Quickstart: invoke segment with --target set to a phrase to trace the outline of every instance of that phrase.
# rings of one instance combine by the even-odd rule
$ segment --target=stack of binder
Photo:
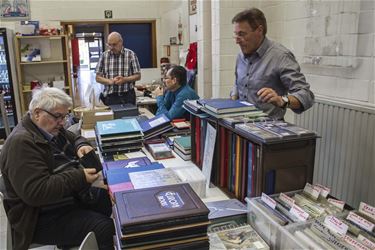
[[[174,146],[173,150],[184,160],[186,161],[191,159],[191,136],[189,135],[185,136],[183,136],[175,138],[174,141]]]
[[[173,129],[173,127],[170,120],[165,114],[161,114],[154,117],[148,120],[139,123],[140,126],[144,135],[144,139],[149,139]]]
[[[188,184],[178,184],[166,186],[149,188],[119,192],[115,193],[114,217],[116,232],[116,244],[118,249],[147,249],[170,248],[181,249],[208,248],[207,227],[209,223],[208,217],[209,211],[202,201]]]
[[[113,155],[119,153],[125,153],[135,151],[139,151],[143,146],[143,135],[142,130],[134,117],[129,119],[118,119],[109,121],[105,121],[97,122],[95,129],[96,137],[98,146],[103,156]]]
[[[250,115],[263,115],[263,112],[259,111],[255,106],[255,105],[245,101],[227,99],[217,98],[212,99],[201,99],[196,102],[201,105],[200,109],[209,115],[218,118],[225,118],[237,116]]]

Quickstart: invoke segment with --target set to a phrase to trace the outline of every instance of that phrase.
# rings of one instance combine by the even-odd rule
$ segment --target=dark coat
[[[31,120],[28,114],[23,117],[21,122],[16,126],[4,144],[0,157],[0,167],[6,190],[6,194],[4,200],[4,208],[12,228],[14,249],[27,249],[32,242],[33,234],[41,207],[60,201],[64,198],[88,187],[89,185],[86,181],[85,175],[82,169],[73,169],[56,174],[52,172],[55,165],[52,146],[43,136],[41,132]],[[64,137],[74,143],[75,153],[81,145],[88,145],[83,137],[77,136],[67,130],[64,134],[60,133],[57,138]]]

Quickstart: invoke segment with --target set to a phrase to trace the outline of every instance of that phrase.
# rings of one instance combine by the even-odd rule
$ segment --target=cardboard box
[[[96,106],[92,109],[91,109],[87,107],[77,107],[73,110],[76,117],[79,117],[81,120],[81,129],[94,129],[95,126],[97,121],[102,121],[113,120],[114,118],[113,111],[107,106],[102,106],[98,107]]]
[[[89,110],[87,111],[82,111],[81,115],[82,123],[82,129],[92,129],[94,128],[97,121],[105,121],[112,120],[114,119],[114,115],[112,110]]]

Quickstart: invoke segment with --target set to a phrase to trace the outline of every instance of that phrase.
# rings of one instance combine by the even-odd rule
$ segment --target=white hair
[[[73,105],[72,98],[62,90],[57,88],[49,87],[44,87],[40,88],[37,88],[33,90],[32,95],[32,99],[29,104],[29,112],[33,112],[36,108],[39,108],[47,110],[51,110],[61,106],[64,107],[69,108]]]

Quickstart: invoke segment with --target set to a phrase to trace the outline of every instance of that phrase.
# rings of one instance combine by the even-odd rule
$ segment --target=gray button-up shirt
[[[267,113],[271,117],[277,119],[283,118],[286,110],[269,103],[265,103],[260,100],[257,93],[260,89],[265,87],[272,88],[279,96],[287,95],[291,95],[297,98],[302,105],[301,109],[292,110],[297,113],[301,113],[311,107],[314,102],[314,95],[310,90],[310,86],[306,81],[305,77],[300,71],[300,67],[291,51],[279,44],[270,40],[265,37],[261,45],[254,54],[245,57],[242,52],[237,56],[235,73],[236,79],[231,95],[237,95],[240,100],[246,100],[254,104],[260,109]]]

